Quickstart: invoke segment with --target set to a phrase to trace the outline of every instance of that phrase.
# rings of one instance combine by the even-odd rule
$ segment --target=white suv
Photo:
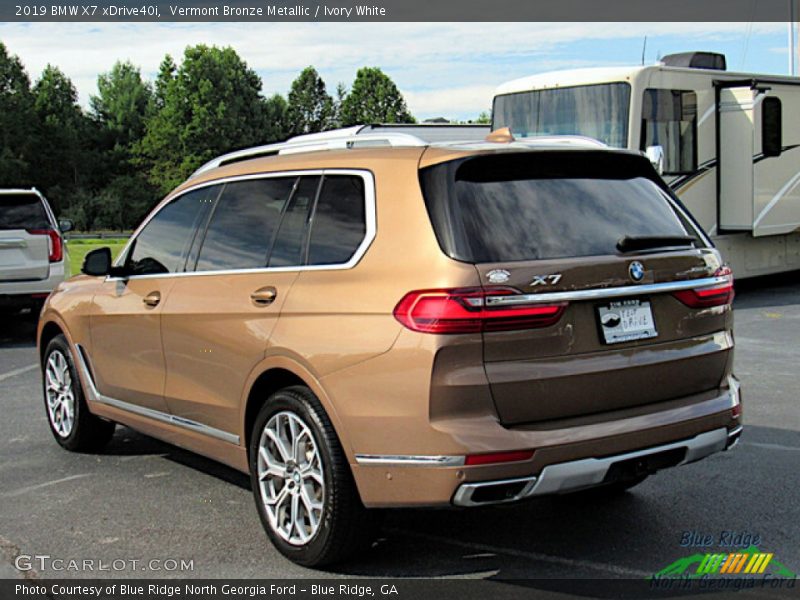
[[[42,304],[51,291],[68,276],[68,258],[63,233],[73,228],[70,220],[57,221],[45,197],[36,188],[26,189],[0,189],[0,311],[6,312],[30,309],[32,314],[37,315]]]

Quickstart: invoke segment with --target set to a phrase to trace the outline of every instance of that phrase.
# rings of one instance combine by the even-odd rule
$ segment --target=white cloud
[[[128,60],[141,67],[145,75],[153,78],[166,52],[178,59],[187,45],[198,44],[231,45],[263,77],[265,93],[285,93],[299,70],[310,64],[316,66],[332,90],[339,81],[350,84],[359,66],[380,66],[399,84],[413,113],[421,117],[474,115],[488,107],[492,89],[499,83],[526,74],[552,69],[610,63],[601,56],[587,56],[579,60],[563,58],[558,51],[569,44],[589,41],[640,39],[644,36],[669,35],[708,40],[725,39],[742,35],[744,23],[413,23],[143,23],[135,24],[45,23],[29,24],[1,23],[0,39],[22,59],[34,80],[48,62],[57,65],[74,81],[84,105],[95,91],[97,75],[110,69],[117,60]],[[755,23],[752,29],[753,35],[785,32],[785,23]]]

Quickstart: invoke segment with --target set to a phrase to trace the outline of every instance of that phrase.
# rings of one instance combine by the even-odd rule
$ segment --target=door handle
[[[142,299],[144,304],[151,307],[154,307],[158,305],[161,299],[161,295],[159,291],[155,291],[148,294]]]
[[[250,296],[253,303],[259,306],[265,306],[271,304],[277,298],[277,290],[271,286],[267,286],[254,291]]]

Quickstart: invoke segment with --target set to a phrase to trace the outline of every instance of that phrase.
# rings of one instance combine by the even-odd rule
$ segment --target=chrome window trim
[[[433,467],[450,466],[463,466],[465,463],[465,456],[449,455],[379,455],[357,454],[356,459],[357,464],[361,465],[400,466],[429,466]]]
[[[82,346],[77,344],[77,365],[86,384],[86,391],[89,400],[96,403],[106,404],[127,412],[197,432],[238,446],[240,439],[238,435],[232,434],[189,419],[134,404],[101,394],[97,389],[85,359]]]
[[[649,284],[570,291],[502,296],[487,296],[486,301],[486,306],[499,306],[538,303],[547,303],[602,299],[649,294],[672,292],[690,289],[697,289],[711,287],[730,282],[729,276],[716,276],[689,280]]]
[[[123,281],[131,279],[153,279],[173,277],[269,273],[311,271],[344,270],[351,269],[358,264],[373,242],[377,232],[375,181],[374,175],[365,169],[329,168],[331,169],[319,169],[284,171],[233,176],[204,182],[191,186],[172,196],[168,197],[155,209],[148,216],[132,235],[114,262],[114,266],[120,266],[124,261],[131,246],[141,232],[164,207],[179,197],[201,188],[241,181],[261,179],[305,176],[350,175],[361,177],[364,182],[364,192],[366,231],[364,237],[353,255],[346,263],[241,269],[233,269],[202,271],[186,271],[175,273],[154,274],[106,277],[106,281]]]

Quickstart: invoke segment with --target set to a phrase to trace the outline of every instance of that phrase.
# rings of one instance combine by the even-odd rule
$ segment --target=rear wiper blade
[[[619,239],[617,243],[617,249],[623,253],[628,253],[638,251],[674,247],[692,247],[695,241],[694,237],[686,235],[656,236],[626,236]]]

